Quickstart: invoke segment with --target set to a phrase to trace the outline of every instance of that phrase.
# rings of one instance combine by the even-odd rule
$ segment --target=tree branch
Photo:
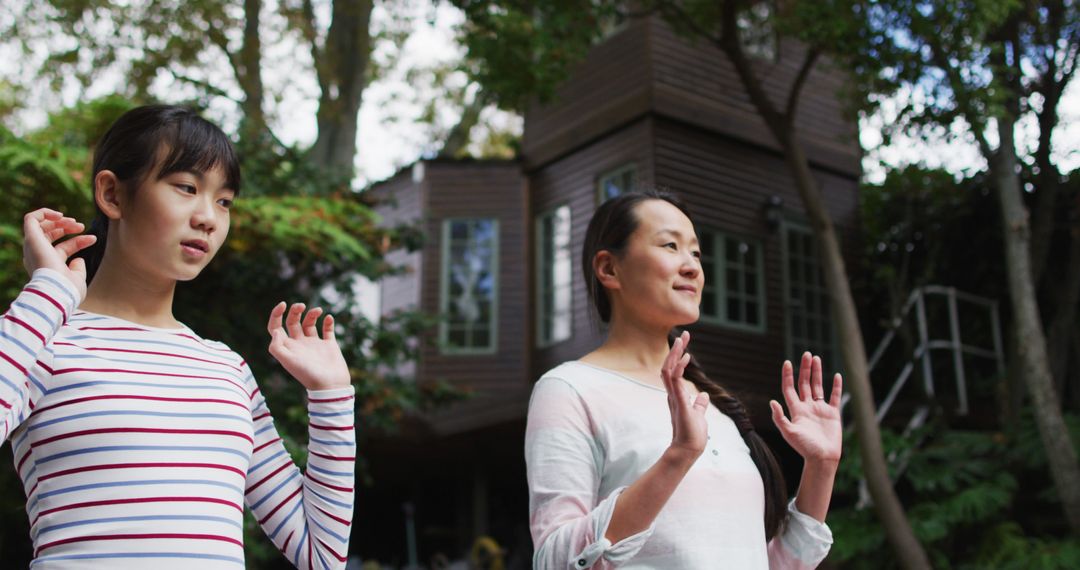
[[[168,68],[169,72],[176,80],[193,85],[207,92],[208,94],[225,98],[238,104],[242,104],[242,101],[236,99],[224,90],[205,81],[187,76],[178,72],[174,69]]]
[[[784,115],[789,125],[793,125],[797,111],[800,93],[808,77],[820,54],[818,48],[809,48],[807,52],[802,65],[789,93]]]
[[[723,41],[723,37],[716,35],[711,31],[701,26],[698,21],[688,15],[676,1],[661,1],[657,2],[655,10],[660,12],[664,16],[678,20],[680,24],[685,26],[699,36],[707,41],[714,43],[719,48]]]
[[[949,64],[945,56],[945,51],[936,36],[919,38],[930,48],[931,62],[945,74],[950,88],[952,92],[958,114],[968,122],[983,156],[992,167],[993,150],[986,137],[986,126],[983,118],[971,107],[972,103],[970,94],[958,70]],[[911,29],[913,33],[916,28],[914,20],[922,20],[922,24],[929,24],[917,10],[913,10]]]
[[[323,49],[319,46],[318,35],[316,28],[315,15],[313,5],[311,0],[303,0],[301,13],[302,17],[301,24],[301,31],[304,37],[308,42],[317,78],[321,92],[325,93],[328,89],[328,77],[323,56]]]
[[[787,148],[791,142],[791,121],[777,110],[754,71],[740,43],[737,25],[737,8],[734,1],[723,2],[721,16],[720,49],[726,54],[733,65],[751,101],[777,141],[782,147]]]
[[[228,39],[223,31],[227,27],[219,22],[207,21],[208,27],[207,35],[211,42],[221,50],[228,60],[238,81],[242,81],[243,66],[237,55],[230,50],[228,44]]]

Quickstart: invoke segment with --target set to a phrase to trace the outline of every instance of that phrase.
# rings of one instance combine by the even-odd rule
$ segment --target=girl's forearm
[[[824,522],[828,511],[839,461],[831,460],[815,460],[807,459],[804,464],[795,506],[800,512],[810,516],[819,521]]]
[[[668,448],[658,461],[643,474],[618,497],[605,536],[613,545],[623,539],[646,530],[653,522],[700,454],[673,448]]]

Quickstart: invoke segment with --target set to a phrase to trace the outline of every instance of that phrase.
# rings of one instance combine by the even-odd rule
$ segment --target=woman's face
[[[648,200],[637,205],[634,211],[640,224],[632,234],[622,255],[614,257],[612,262],[617,280],[617,289],[608,291],[615,312],[624,311],[635,320],[665,328],[692,323],[698,320],[704,277],[701,267],[698,240],[690,219],[675,206],[663,200]]]
[[[141,273],[176,281],[186,281],[195,278],[217,253],[224,241],[230,227],[230,209],[236,191],[225,187],[225,172],[219,167],[204,173],[175,172],[159,178],[155,171],[135,192],[125,192],[119,220],[115,220],[109,232],[109,246],[116,242],[125,265]]]

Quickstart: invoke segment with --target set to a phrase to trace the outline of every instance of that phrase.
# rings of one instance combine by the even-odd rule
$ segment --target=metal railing
[[[913,309],[918,337],[917,345],[899,373],[882,402],[877,406],[876,419],[880,425],[890,412],[917,366],[921,367],[925,400],[933,400],[937,395],[931,357],[932,350],[950,350],[957,397],[956,414],[963,416],[970,412],[964,361],[964,354],[995,360],[999,375],[1004,375],[1005,369],[998,305],[994,300],[958,291],[952,287],[928,285],[913,290],[902,309],[873,352],[868,362],[869,372],[873,372]],[[958,305],[962,302],[981,307],[989,312],[990,330],[993,345],[991,349],[966,344],[962,341]],[[949,335],[948,339],[931,339],[926,307],[926,299],[934,294],[946,297]],[[901,435],[906,438],[927,422],[933,411],[928,403],[916,406]],[[910,459],[911,450],[919,445],[920,441],[903,453],[891,452],[887,459],[894,467],[894,480],[902,474]],[[860,480],[858,509],[871,504],[864,480]],[[850,394],[845,393],[841,401],[841,415],[850,398]],[[850,434],[854,426],[848,426],[845,431]]]

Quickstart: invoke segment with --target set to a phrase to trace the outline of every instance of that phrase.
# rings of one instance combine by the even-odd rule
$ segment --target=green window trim
[[[499,221],[493,218],[449,218],[442,221],[441,242],[440,295],[440,319],[438,341],[440,353],[447,355],[485,355],[497,353],[498,343],[499,269]],[[476,323],[466,321],[461,324],[452,323],[450,291],[451,283],[453,232],[455,224],[463,224],[466,236],[464,243],[466,248],[470,247],[475,236],[475,226],[485,223],[491,223],[491,243],[488,263],[486,269],[491,278],[488,318],[486,323]],[[451,345],[450,338],[452,327],[455,333],[461,332],[467,341],[464,346]],[[487,344],[470,345],[470,340],[482,335],[487,332]]]
[[[537,216],[535,232],[536,246],[536,344],[537,348],[545,348],[570,339],[573,333],[573,271],[572,252],[570,247],[571,237],[571,212],[569,206],[564,204],[547,211]],[[554,226],[561,216],[565,231],[564,244],[559,244],[558,228]],[[546,235],[547,220],[551,220],[551,236]],[[565,323],[558,323],[560,315],[565,319]],[[565,273],[560,283],[559,276]],[[558,267],[562,263],[566,267]],[[561,304],[565,306],[555,307]]]
[[[702,266],[705,273],[705,287],[702,298],[701,320],[706,323],[746,332],[762,333],[766,331],[766,303],[764,269],[764,247],[760,240],[735,235],[704,227],[700,232],[702,255]],[[741,255],[744,259],[749,251],[753,258],[749,263],[732,259]],[[733,247],[735,255],[730,255]]]
[[[783,291],[782,296],[785,311],[785,350],[788,358],[794,362],[807,350],[822,357],[822,361],[831,369],[840,370],[839,354],[836,349],[835,327],[832,323],[833,318],[829,295],[824,283],[814,237],[810,227],[798,221],[786,220],[781,225]]]

